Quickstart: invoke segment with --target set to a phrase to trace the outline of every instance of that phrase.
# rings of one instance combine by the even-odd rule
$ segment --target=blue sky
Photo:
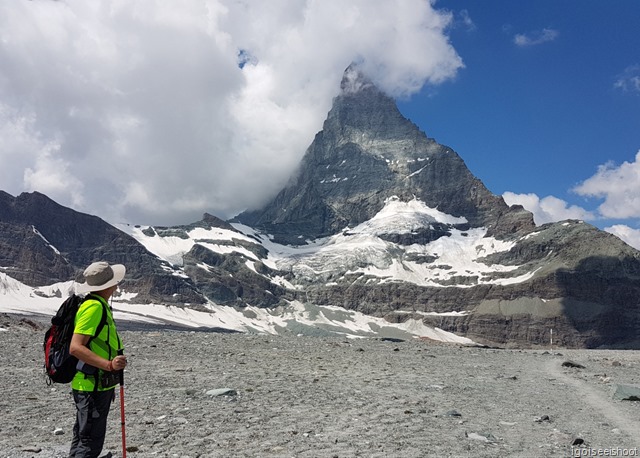
[[[604,199],[579,195],[573,188],[597,173],[598,167],[611,162],[614,169],[626,162],[635,163],[640,146],[640,2],[628,0],[611,2],[593,1],[437,1],[436,6],[449,9],[456,19],[449,33],[451,42],[465,64],[455,78],[437,87],[425,87],[419,94],[399,103],[401,111],[432,137],[458,151],[470,169],[494,193],[534,194],[540,198],[553,196],[591,212],[594,216],[589,222],[601,228],[623,223],[638,230],[640,217],[637,212],[630,218],[605,218],[596,209]],[[636,199],[640,199],[640,182],[626,191],[636,193]]]
[[[480,0],[208,0],[112,2],[34,0],[0,2],[0,189],[14,195],[27,191],[40,191],[63,205],[118,223],[173,225],[197,221],[205,211],[227,219],[244,210],[260,207],[285,186],[327,115],[345,69],[356,60],[379,87],[399,100],[400,109],[430,136],[456,150],[471,170],[491,191],[532,211],[538,223],[573,218],[583,219],[616,234],[640,249],[640,96],[640,1],[537,0],[533,1]]]

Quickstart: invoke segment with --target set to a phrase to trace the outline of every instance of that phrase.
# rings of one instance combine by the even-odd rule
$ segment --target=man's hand
[[[119,355],[114,358],[111,362],[112,367],[114,371],[118,371],[121,370],[125,368],[127,364],[127,360],[125,356],[123,355]]]

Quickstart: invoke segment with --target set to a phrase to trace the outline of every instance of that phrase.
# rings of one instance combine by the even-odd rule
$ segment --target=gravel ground
[[[122,332],[130,363],[125,375],[126,443],[129,457],[498,457],[552,457],[585,456],[588,451],[609,449],[635,457],[640,453],[640,402],[614,400],[611,396],[616,384],[640,385],[640,351],[569,350],[503,350],[442,345],[424,341],[349,340],[342,338],[293,337],[145,330]],[[42,365],[42,342],[44,331],[40,324],[0,320],[0,384],[6,393],[0,400],[0,457],[65,457],[71,440],[75,410],[69,387],[64,385],[46,386]],[[112,406],[104,453],[122,456],[119,397]],[[577,362],[585,368],[563,367],[566,361]],[[214,395],[216,389],[231,389],[227,395]],[[576,439],[585,441],[579,449],[571,446]]]

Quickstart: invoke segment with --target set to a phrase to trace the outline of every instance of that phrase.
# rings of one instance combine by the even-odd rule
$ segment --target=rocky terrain
[[[204,333],[150,329],[122,332],[130,362],[125,378],[127,457],[144,457],[552,457],[585,456],[589,449],[626,451],[628,456],[636,456],[640,447],[640,402],[613,398],[618,385],[640,385],[640,351],[540,349],[528,350],[451,346],[422,340],[406,341]],[[0,401],[0,457],[65,457],[72,434],[74,407],[68,386],[47,386],[41,369],[43,323],[4,315],[0,319],[0,382],[5,394]],[[105,451],[122,457],[118,397],[113,405]]]

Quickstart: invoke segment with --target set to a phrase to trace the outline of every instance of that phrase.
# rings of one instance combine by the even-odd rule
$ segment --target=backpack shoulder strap
[[[102,312],[100,320],[95,332],[90,338],[88,343],[92,340],[96,338],[101,332],[105,325],[107,325],[107,317],[108,319],[107,313],[108,313],[105,305],[103,301],[98,299],[102,307]],[[88,297],[84,299],[85,300],[89,299],[88,298]]]

